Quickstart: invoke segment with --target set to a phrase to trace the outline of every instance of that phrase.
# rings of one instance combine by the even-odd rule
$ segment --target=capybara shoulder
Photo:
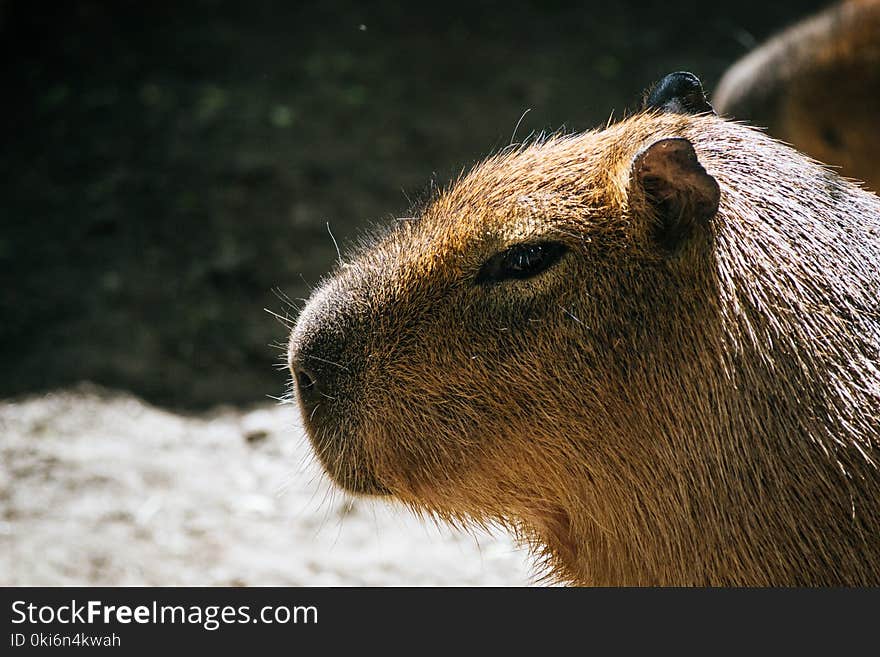
[[[864,181],[874,191],[880,191],[880,160],[877,155],[880,147],[880,0],[849,0],[808,18],[780,33],[733,65],[722,77],[712,101],[721,114],[767,128],[772,136],[787,142],[822,162],[840,167],[840,174]]]
[[[543,557],[551,577],[576,584],[679,585],[880,585],[880,199],[762,132],[715,116],[692,75],[679,72],[653,88],[643,111],[603,130],[544,138],[491,156],[440,193],[419,213],[346,258],[310,298],[291,335],[288,357],[305,426],[321,463],[336,483],[355,494],[388,496],[441,519],[507,526]]]

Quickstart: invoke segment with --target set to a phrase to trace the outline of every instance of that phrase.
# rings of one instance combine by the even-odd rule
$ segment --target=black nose
[[[301,366],[298,366],[294,368],[296,385],[301,399],[307,406],[313,407],[319,403],[321,394],[318,385],[317,375],[313,372]]]
[[[344,361],[344,345],[334,332],[318,330],[313,332],[293,347],[290,356],[290,367],[304,415],[311,420],[338,406],[341,396],[340,391],[348,388],[351,371]]]

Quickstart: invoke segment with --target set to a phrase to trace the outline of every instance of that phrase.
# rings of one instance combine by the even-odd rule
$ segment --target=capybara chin
[[[450,521],[505,525],[536,550],[556,580],[591,585],[880,585],[880,199],[760,132],[714,116],[695,77],[681,73],[669,76],[649,94],[645,110],[603,130],[568,136],[556,135],[491,156],[434,198],[413,220],[401,221],[345,259],[308,302],[290,338],[289,359],[307,432],[324,467],[339,485],[355,493],[389,495],[416,509]]]
[[[864,181],[875,192],[880,191],[880,20],[880,0],[848,0],[807,18],[778,34],[734,64],[723,76],[712,100],[720,114],[767,128],[770,135],[787,142],[820,161],[840,167],[840,174]]]

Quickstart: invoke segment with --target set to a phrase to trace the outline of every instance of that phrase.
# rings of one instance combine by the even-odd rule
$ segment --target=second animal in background
[[[713,97],[713,104],[721,115],[767,128],[770,135],[787,142],[821,162],[837,167],[841,175],[864,181],[872,191],[880,191],[880,112],[880,0],[849,0],[835,5],[784,30],[734,64],[723,76]]]

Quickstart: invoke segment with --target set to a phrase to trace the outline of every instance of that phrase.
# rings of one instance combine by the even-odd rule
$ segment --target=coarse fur
[[[588,585],[880,585],[880,199],[749,126],[716,118],[651,110],[595,132],[553,136],[492,156],[440,193],[417,218],[401,222],[348,258],[314,293],[290,337],[290,364],[302,387],[320,383],[320,397],[302,409],[318,457],[336,482],[355,493],[391,495],[413,508],[456,523],[502,524],[544,556],[551,579]],[[717,212],[670,248],[657,239],[658,217],[633,175],[633,161],[653,143],[668,138],[685,138],[721,191]],[[555,266],[530,279],[475,284],[482,263],[511,245],[552,240],[570,249]]]
[[[840,174],[864,181],[874,191],[880,191],[880,118],[880,0],[849,0],[832,6],[781,32],[734,64],[723,76],[713,97],[713,103],[721,114],[768,128],[770,134],[823,162],[840,167]]]

